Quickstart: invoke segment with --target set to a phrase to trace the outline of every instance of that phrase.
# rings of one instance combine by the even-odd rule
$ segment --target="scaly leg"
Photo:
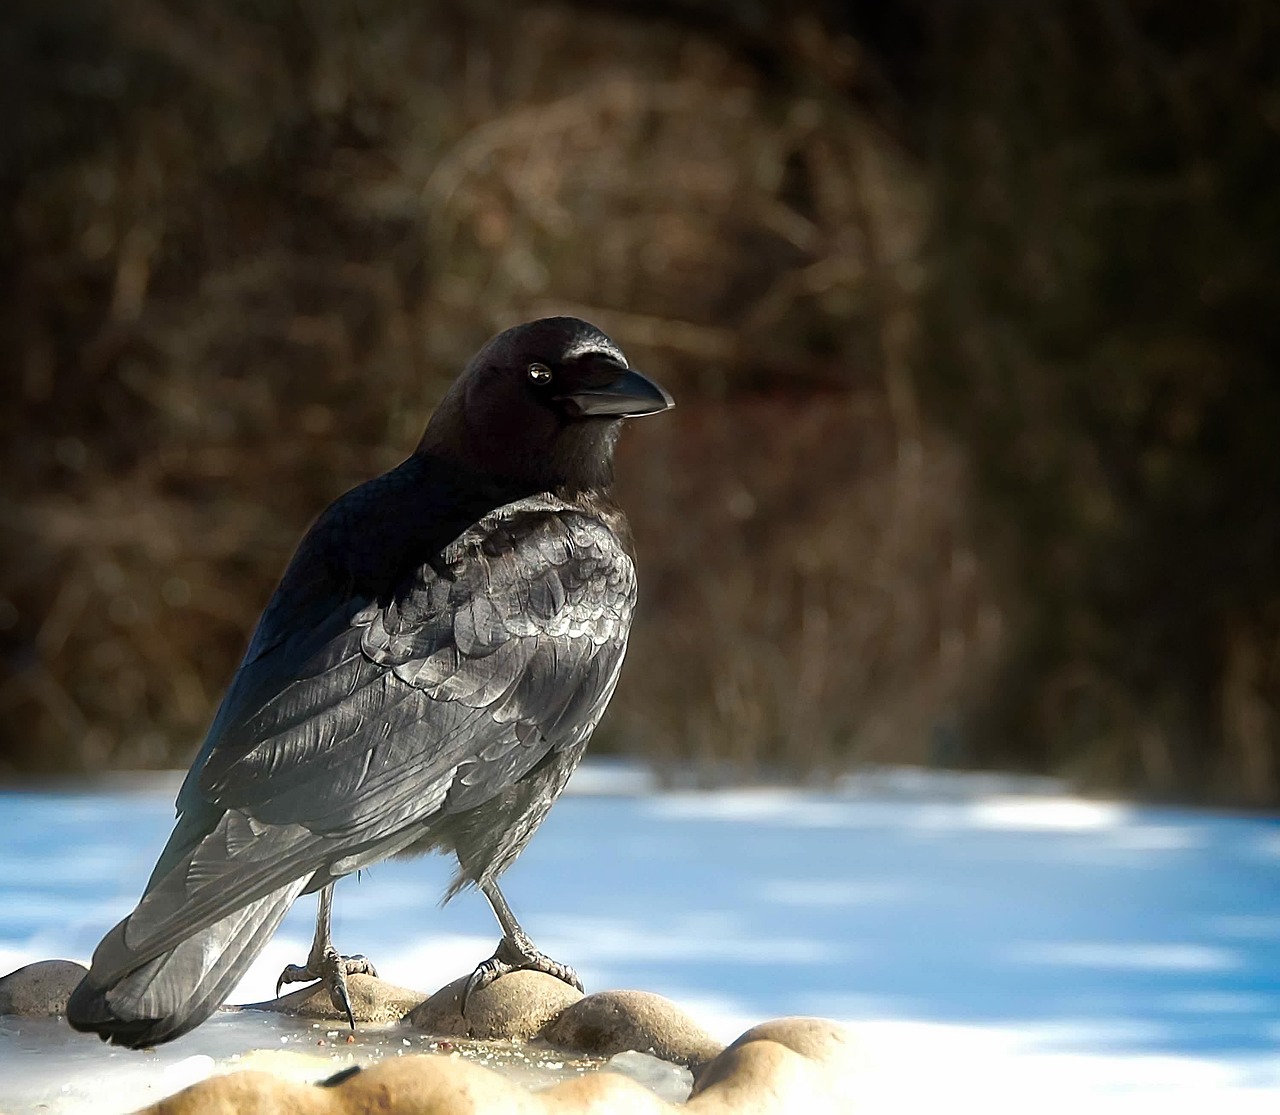
[[[377,975],[376,969],[364,955],[340,956],[331,942],[331,918],[334,884],[330,883],[320,892],[315,933],[305,966],[287,965],[277,981],[276,992],[278,997],[283,984],[322,980],[335,1008],[347,1016],[351,1028],[355,1030],[355,1022],[346,984],[346,976],[352,974]]]
[[[533,946],[531,941],[514,916],[496,882],[480,882],[479,887],[488,900],[503,931],[503,936],[493,956],[479,965],[466,984],[461,997],[461,1010],[465,1015],[466,1005],[471,995],[511,971],[526,969],[544,972],[582,991],[584,986],[573,969],[548,957]]]

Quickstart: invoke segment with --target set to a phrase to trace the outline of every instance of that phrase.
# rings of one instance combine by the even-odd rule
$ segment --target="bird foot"
[[[461,996],[460,1009],[465,1016],[467,1004],[472,994],[488,986],[504,975],[516,970],[531,970],[546,973],[572,986],[579,991],[584,991],[582,982],[572,968],[552,959],[533,947],[527,938],[516,941],[505,937],[499,944],[494,955],[477,966],[464,988]]]
[[[289,965],[284,968],[277,982],[276,991],[277,997],[285,984],[321,980],[326,988],[333,1006],[347,1017],[351,1028],[355,1030],[355,1022],[346,983],[346,976],[354,974],[378,975],[375,966],[364,955],[341,956],[331,945],[323,953],[317,962],[315,958],[309,958],[305,966]]]

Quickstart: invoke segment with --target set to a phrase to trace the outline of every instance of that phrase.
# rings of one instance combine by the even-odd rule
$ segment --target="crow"
[[[333,889],[337,879],[390,856],[435,851],[456,854],[458,868],[444,901],[471,885],[486,895],[503,933],[498,949],[469,976],[467,996],[515,968],[541,970],[582,989],[574,971],[536,950],[502,895],[497,880],[522,851],[573,773],[618,681],[636,598],[636,579],[629,525],[612,498],[613,451],[623,419],[665,411],[674,404],[665,390],[630,367],[619,348],[601,330],[573,317],[537,320],[499,333],[478,352],[438,405],[415,452],[398,467],[349,491],[325,510],[305,536],[269,602],[176,801],[177,822],[135,910],[105,936],[67,1006],[69,1024],[126,1047],[148,1047],[179,1037],[207,1019],[229,994],[300,894],[320,892],[314,941],[305,965],[288,965],[278,983],[321,980],[354,1029],[346,976],[374,970],[363,956],[339,956],[329,936]]]

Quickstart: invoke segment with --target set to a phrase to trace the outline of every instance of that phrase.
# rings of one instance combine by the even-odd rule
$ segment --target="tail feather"
[[[110,932],[96,951],[92,968],[73,993],[67,1007],[68,1022],[77,1030],[98,1033],[104,1041],[139,1049],[175,1039],[201,1024],[218,1008],[267,943],[308,880],[304,877],[239,909],[177,944],[170,950],[131,967],[121,963],[130,919],[123,920]]]

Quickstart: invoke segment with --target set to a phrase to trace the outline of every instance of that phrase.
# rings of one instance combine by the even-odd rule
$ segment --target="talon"
[[[346,983],[346,976],[352,974],[364,974],[377,977],[376,967],[364,955],[341,956],[331,946],[317,958],[313,956],[305,966],[289,965],[283,970],[277,982],[276,992],[277,998],[284,984],[321,981],[329,992],[330,1001],[334,1008],[346,1017],[352,1030],[356,1028],[354,1013]]]
[[[512,970],[513,966],[501,960],[496,955],[477,966],[464,987],[460,999],[460,1012],[465,1017],[468,1003],[473,993],[479,991],[493,983],[501,976]]]
[[[283,969],[277,981],[275,993],[279,998],[282,987],[286,984],[308,982],[320,978],[317,974],[313,973],[306,967],[290,964]]]
[[[468,1003],[472,994],[488,986],[504,975],[517,970],[539,971],[552,976],[582,992],[584,985],[574,970],[570,967],[553,960],[537,950],[525,939],[514,941],[505,938],[500,943],[494,955],[477,966],[464,987],[460,999],[460,1011],[465,1016]]]
[[[356,1027],[354,1016],[347,989],[345,976],[340,965],[333,967],[333,973],[328,982],[330,1001],[335,1008],[346,1015],[351,1030],[354,1031]]]

